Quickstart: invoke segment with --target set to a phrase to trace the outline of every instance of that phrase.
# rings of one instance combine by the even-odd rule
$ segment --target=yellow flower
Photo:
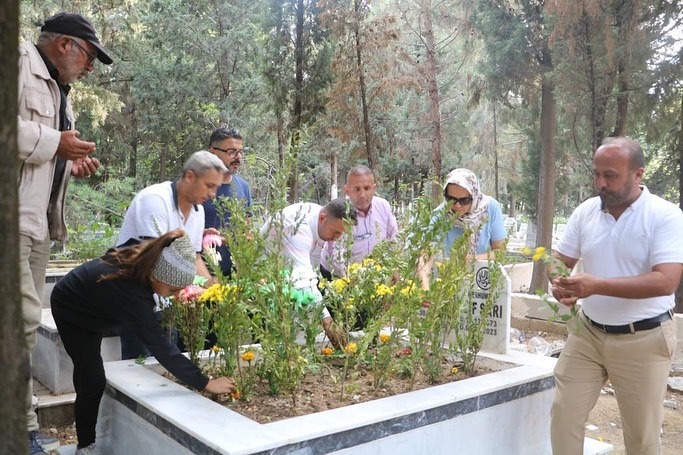
[[[350,265],[348,270],[350,275],[354,274],[361,268],[361,264],[358,263],[354,263]]]
[[[324,356],[328,356],[333,354],[334,350],[330,347],[326,347],[322,349],[322,353]]]
[[[452,374],[457,374],[459,370],[458,369],[458,368],[454,366],[453,368],[452,366],[452,371],[451,369]]]
[[[379,284],[376,288],[375,295],[379,296],[392,295],[393,293],[393,287],[394,286],[390,287],[384,284]]]
[[[349,283],[349,279],[347,278],[340,278],[331,282],[331,284],[335,292],[339,294],[342,293]]]
[[[355,354],[357,351],[357,344],[352,342],[351,342],[344,348],[346,353],[349,354]]]
[[[522,251],[523,254],[527,256],[532,254],[532,250],[528,247],[524,247],[524,249]]]
[[[344,309],[347,311],[351,311],[355,310],[355,306],[353,305],[354,304],[348,303],[344,305]]]
[[[381,333],[379,336],[379,340],[383,343],[385,343],[389,341],[390,337],[390,335],[385,333]]]
[[[376,263],[374,259],[369,258],[365,258],[364,260],[363,258],[362,265],[364,267],[372,267],[376,265]]]
[[[404,296],[408,296],[413,293],[416,289],[414,282],[411,280],[406,281],[406,285],[402,290],[401,288],[400,294]]]
[[[545,257],[546,251],[545,247],[540,247],[536,248],[535,252],[532,258],[533,261],[537,261],[542,259]]]
[[[207,301],[216,302],[225,302],[228,298],[231,291],[233,291],[234,287],[229,285],[228,286],[218,283],[211,286],[204,291],[200,297],[200,301],[207,302]]]
[[[250,362],[250,361],[254,360],[255,356],[253,352],[251,351],[246,351],[241,355],[241,359],[244,361]]]
[[[220,350],[220,348],[216,345],[215,345],[211,348],[214,353],[218,353]]]

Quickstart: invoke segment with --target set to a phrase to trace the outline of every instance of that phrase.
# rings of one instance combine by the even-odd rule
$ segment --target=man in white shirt
[[[211,276],[201,256],[205,220],[203,204],[206,200],[213,198],[222,182],[224,175],[228,170],[220,159],[208,151],[200,151],[191,155],[184,164],[181,176],[175,182],[167,181],[146,187],[137,194],[126,211],[117,243],[118,248],[158,236],[179,227],[185,230],[190,238],[195,249],[197,274],[210,280]],[[149,353],[146,348],[124,329],[121,331],[122,351],[122,358],[128,359]],[[212,233],[219,233],[213,229]]]
[[[276,215],[277,222],[272,217],[265,222],[260,231],[262,235],[266,237],[272,251],[279,245],[282,253],[289,261],[292,271],[293,285],[298,289],[306,290],[317,296],[316,303],[321,303],[322,297],[317,286],[321,250],[325,241],[333,241],[339,239],[345,230],[345,220],[356,223],[356,212],[351,202],[342,198],[338,198],[331,201],[323,207],[314,203],[300,203],[289,205]],[[323,308],[323,327],[330,340],[336,347],[342,343],[331,328],[333,320],[326,308]],[[276,223],[281,223],[281,227]]]
[[[599,396],[602,385],[609,379],[615,390],[624,431],[624,440],[627,453],[660,454],[660,431],[663,418],[663,404],[672,357],[676,344],[676,330],[672,315],[674,297],[683,269],[683,242],[679,239],[683,228],[683,215],[678,207],[652,194],[640,183],[644,170],[644,157],[640,146],[629,138],[607,138],[594,154],[593,164],[594,184],[600,195],[583,202],[571,216],[555,254],[567,267],[572,268],[582,257],[584,272],[570,277],[552,276],[552,294],[564,305],[571,306],[582,298],[581,325],[571,332],[555,369],[556,391],[551,413],[551,434],[553,453],[557,455],[582,453],[586,421]]]

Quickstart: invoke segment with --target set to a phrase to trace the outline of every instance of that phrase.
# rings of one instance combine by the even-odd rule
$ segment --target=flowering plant
[[[220,235],[212,234],[208,234],[203,236],[202,243],[202,247],[203,255],[208,264],[210,268],[217,268],[219,263],[222,259],[221,254],[217,250],[217,248],[223,245],[223,239]]]
[[[197,365],[199,361],[199,353],[203,348],[206,335],[209,317],[209,311],[203,298],[204,289],[196,285],[190,285],[180,291],[176,298],[172,298],[169,314],[172,326],[176,327],[186,347],[191,360]]]
[[[541,261],[548,267],[548,274],[552,277],[570,277],[571,271],[558,257],[553,255],[542,245],[533,250],[526,248],[522,251],[524,255],[531,256],[532,261]],[[546,292],[540,289],[536,292],[544,303],[550,308],[553,313],[549,320],[556,321],[568,322],[572,320],[578,320],[578,309],[575,304],[570,307],[569,313],[564,313],[560,311],[560,305],[555,299],[551,300],[551,296]]]

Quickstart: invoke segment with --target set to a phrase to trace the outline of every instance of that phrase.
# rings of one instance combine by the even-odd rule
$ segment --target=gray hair
[[[207,171],[214,170],[219,171],[222,175],[228,172],[227,168],[217,156],[207,151],[202,150],[194,153],[186,160],[183,166],[182,171],[183,177],[188,171],[192,171],[195,175],[200,176],[204,175]]]
[[[347,175],[347,179],[352,176],[364,176],[369,175],[373,177],[374,179],[374,175],[372,171],[368,166],[364,165],[358,165],[354,166],[349,170]]]
[[[39,35],[37,42],[37,47],[41,47],[55,41],[60,38],[67,35],[64,35],[59,33],[46,31],[42,31]]]

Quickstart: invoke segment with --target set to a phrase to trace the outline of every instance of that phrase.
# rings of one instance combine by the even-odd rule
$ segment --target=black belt
[[[607,333],[621,334],[632,333],[639,331],[653,329],[660,326],[662,322],[666,321],[672,318],[671,310],[657,316],[647,319],[634,322],[630,324],[614,326],[612,325],[604,325],[594,321],[584,314],[587,320],[595,327]]]

